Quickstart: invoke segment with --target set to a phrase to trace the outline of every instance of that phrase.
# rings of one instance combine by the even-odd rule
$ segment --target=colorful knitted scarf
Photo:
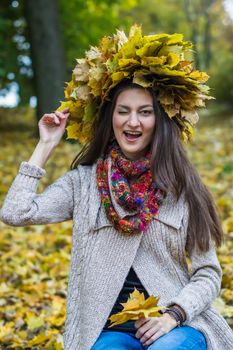
[[[155,186],[150,169],[150,152],[142,159],[133,161],[126,159],[122,153],[118,145],[115,143],[110,146],[107,158],[99,158],[97,162],[97,185],[101,196],[101,200],[107,213],[107,217],[113,222],[115,228],[119,231],[126,234],[133,234],[145,231],[152,219],[157,214],[162,196],[162,191]],[[112,203],[111,198],[110,191],[119,205],[129,212],[130,212],[130,215],[121,220]],[[108,181],[109,171],[111,178],[111,190],[109,187],[109,179]],[[109,169],[108,159],[110,155],[111,159],[111,169]]]

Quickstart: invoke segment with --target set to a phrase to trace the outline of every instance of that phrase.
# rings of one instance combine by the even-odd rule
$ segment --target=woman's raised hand
[[[38,124],[39,128],[40,142],[45,143],[50,143],[56,145],[59,143],[65,131],[65,130],[67,119],[70,113],[69,112],[69,108],[65,108],[65,109],[61,111],[57,111],[53,113],[43,115]]]

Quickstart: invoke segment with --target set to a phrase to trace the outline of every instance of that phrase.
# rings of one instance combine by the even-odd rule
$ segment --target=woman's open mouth
[[[136,131],[138,132],[134,131],[124,131],[123,133],[128,141],[134,141],[138,139],[142,134],[142,132]]]

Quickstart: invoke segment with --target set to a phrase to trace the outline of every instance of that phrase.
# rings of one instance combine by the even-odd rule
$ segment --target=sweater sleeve
[[[215,247],[213,241],[210,241],[210,246],[208,251],[199,253],[196,249],[190,249],[188,240],[186,244],[191,264],[189,275],[190,275],[189,283],[185,285],[178,295],[170,300],[167,306],[169,306],[176,304],[182,307],[186,314],[186,323],[191,321],[196,316],[210,307],[212,302],[219,294],[221,287],[222,272],[220,264],[218,260]],[[188,210],[186,207],[186,216],[183,223],[183,229],[188,230]]]
[[[182,307],[186,314],[186,322],[190,322],[194,317],[198,315],[203,311],[210,307],[212,302],[218,295],[220,291],[221,285],[221,281],[222,273],[220,265],[217,258],[215,249],[212,243],[210,250],[205,253],[199,254],[194,251],[191,255],[191,265],[190,278],[189,282],[181,291],[176,297],[169,301],[169,304],[166,306],[171,306],[172,304],[176,304]]]
[[[46,188],[45,192],[38,194],[36,193],[39,181],[46,173],[46,171],[38,166],[32,165],[27,162],[22,162],[19,167],[19,171],[12,184],[6,196],[2,207],[0,211],[0,220],[9,225],[14,226],[22,226],[38,224],[43,224],[60,222],[68,220],[73,217],[73,212],[74,202],[73,197],[74,195],[73,190],[72,171],[68,172]]]

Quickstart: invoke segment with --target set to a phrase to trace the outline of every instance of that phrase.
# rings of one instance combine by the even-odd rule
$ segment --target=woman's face
[[[152,139],[155,125],[155,116],[152,97],[148,90],[134,88],[132,89],[127,89],[121,92],[117,98],[115,108],[113,114],[113,130],[117,141],[122,151],[127,158],[132,160],[136,160],[145,155],[147,149]]]

